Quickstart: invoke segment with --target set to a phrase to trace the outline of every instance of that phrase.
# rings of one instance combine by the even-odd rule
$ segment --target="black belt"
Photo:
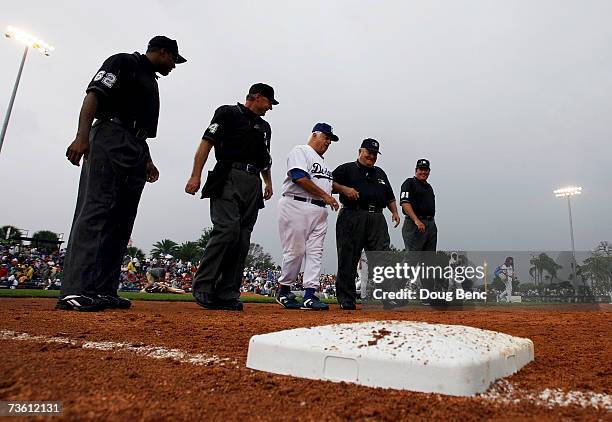
[[[302,197],[293,195],[283,195],[285,196],[301,202],[307,202],[316,205],[320,207],[326,207],[326,203],[322,200],[320,200],[309,198]]]
[[[144,141],[148,138],[148,133],[147,129],[141,128],[135,128],[136,121],[131,122],[131,124],[116,117],[111,117],[113,118],[108,119],[109,121],[119,125],[125,129],[132,134],[135,138],[139,140]]]
[[[419,220],[434,220],[434,216],[417,216]]]
[[[359,205],[355,206],[344,206],[344,208],[352,210],[357,210],[366,211],[370,213],[382,213],[383,209],[382,207],[377,207],[373,205]]]
[[[240,163],[238,162],[233,162],[231,166],[233,167],[231,168],[242,170],[248,173],[253,174],[258,174],[262,171],[259,168],[251,164]]]

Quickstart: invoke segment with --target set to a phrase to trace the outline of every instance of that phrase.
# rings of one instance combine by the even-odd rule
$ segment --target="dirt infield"
[[[273,304],[246,304],[244,312],[205,311],[194,303],[154,302],[136,302],[132,310],[83,313],[54,311],[55,300],[1,298],[0,303],[0,400],[62,400],[64,418],[74,420],[319,420],[561,420],[612,420],[612,319],[611,306],[604,306],[598,311],[583,311],[579,306],[561,311],[520,308],[479,311],[441,311],[425,308],[409,312],[341,312],[336,305],[328,312],[286,311]],[[326,324],[390,319],[406,319],[425,322],[468,325],[532,339],[535,346],[535,361],[513,376],[495,385],[486,394],[472,398],[465,398],[362,387],[348,384],[306,380],[252,371],[245,367],[248,342],[252,335],[285,329]]]

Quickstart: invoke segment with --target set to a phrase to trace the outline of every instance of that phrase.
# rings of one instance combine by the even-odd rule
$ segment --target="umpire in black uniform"
[[[214,145],[217,162],[213,170],[209,172],[201,196],[211,198],[210,211],[213,229],[201,262],[193,281],[193,294],[198,304],[207,309],[243,310],[239,298],[244,267],[250,244],[250,237],[260,209],[264,207],[263,201],[272,198],[271,163],[270,147],[271,127],[262,117],[277,104],[272,87],[261,82],[252,86],[247,94],[245,104],[227,105],[219,107],[204,134],[195,156],[193,170],[185,188],[186,193],[195,194],[200,188],[202,170]],[[262,193],[261,177],[265,185]]]
[[[338,266],[336,288],[338,302],[342,310],[352,310],[356,308],[356,293],[355,282],[358,262],[363,248],[367,251],[387,251],[391,248],[387,224],[382,211],[386,207],[392,212],[392,220],[396,228],[401,222],[393,190],[385,172],[375,165],[379,152],[379,142],[370,138],[363,141],[356,161],[340,165],[333,172],[333,191],[340,194],[341,207],[336,226],[336,236],[338,259]]]
[[[402,236],[404,241],[405,249],[409,251],[436,251],[437,241],[437,229],[434,218],[435,216],[435,195],[432,187],[427,181],[430,174],[430,162],[426,159],[419,159],[416,164],[415,176],[405,180],[401,187],[400,204],[406,218],[402,228]]]
[[[155,182],[160,175],[151,158],[146,140],[156,137],[159,109],[159,97],[156,73],[167,76],[176,65],[187,61],[179,54],[177,42],[164,36],[156,36],[150,40],[146,54],[119,53],[108,58],[89,84],[81,110],[76,138],[68,147],[66,155],[71,164],[79,166],[81,158],[85,157],[81,172],[76,209],[67,248],[60,298],[56,308],[92,311],[107,308],[129,308],[131,304],[129,300],[118,297],[117,292],[121,265],[133,227],[141,194],[146,182]]]

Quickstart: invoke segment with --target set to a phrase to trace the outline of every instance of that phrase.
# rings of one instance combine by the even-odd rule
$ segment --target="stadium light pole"
[[[570,198],[575,195],[579,195],[582,191],[582,187],[569,186],[569,187],[557,189],[558,190],[553,191],[556,197],[566,197],[568,206],[570,229],[571,243],[572,251],[572,255],[573,261],[572,263],[573,283],[576,283],[576,261],[574,239],[573,224],[572,219],[571,206],[571,202]]]
[[[13,39],[25,45],[23,54],[17,76],[9,103],[0,135],[0,153],[2,148],[14,102],[25,62],[29,48],[32,48],[39,51],[42,55],[49,56],[54,49],[55,48],[44,41],[15,27],[9,26],[5,32],[5,37]]]

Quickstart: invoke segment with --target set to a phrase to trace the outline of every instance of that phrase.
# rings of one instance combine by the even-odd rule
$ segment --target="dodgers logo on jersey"
[[[313,163],[310,173],[313,178],[321,178],[331,180],[333,180],[333,176],[331,171],[327,168],[323,168],[319,163]]]

